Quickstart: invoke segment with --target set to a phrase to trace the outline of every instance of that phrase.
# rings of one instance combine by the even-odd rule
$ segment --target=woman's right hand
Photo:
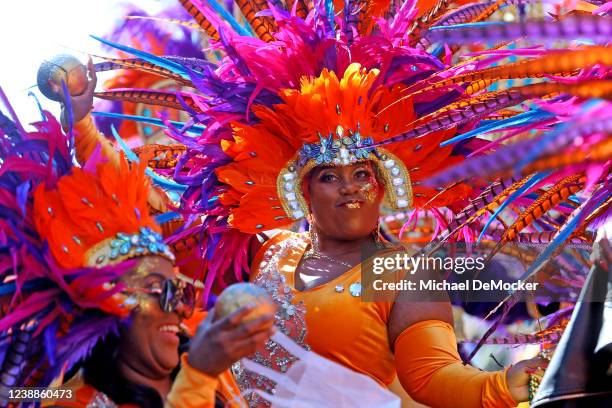
[[[208,316],[200,325],[195,335],[192,339],[188,355],[188,362],[190,366],[207,375],[216,377],[231,367],[233,363],[253,353],[268,340],[275,330],[273,313],[264,314],[253,320],[244,323],[243,318],[255,309],[257,305],[246,305],[223,318],[213,322],[214,318],[214,308],[210,311]]]

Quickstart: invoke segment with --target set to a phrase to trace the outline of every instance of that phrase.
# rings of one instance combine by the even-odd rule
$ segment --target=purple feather
[[[482,3],[468,4],[463,6],[445,15],[437,21],[434,26],[446,26],[464,23],[471,21],[478,16],[485,10],[489,7],[494,3],[490,1]]]
[[[57,358],[63,362],[67,367],[71,367],[80,361],[88,357],[91,351],[97,342],[110,335],[119,335],[119,330],[120,322],[115,316],[105,316],[85,315],[80,321],[73,325],[71,331],[60,338],[58,344]]]
[[[475,119],[481,118],[506,107],[513,106],[528,98],[517,90],[511,89],[502,93],[495,94],[488,100],[475,103],[461,110],[454,110],[437,116],[430,121],[398,136],[393,137],[372,145],[374,147],[410,140],[415,138],[422,137],[434,132],[451,128]]]
[[[505,146],[494,153],[469,159],[458,165],[442,172],[427,180],[427,184],[432,186],[443,185],[453,181],[485,174],[491,176],[512,168],[524,159],[527,152],[533,149],[538,143],[537,139],[513,144],[509,146]],[[596,121],[580,121],[579,116],[575,123],[557,134],[542,150],[540,154],[533,159],[545,154],[554,152],[578,138],[587,136],[594,133],[604,133],[612,131],[612,117],[603,117]]]
[[[531,41],[538,40],[563,40],[586,39],[601,43],[606,43],[612,40],[612,21],[611,17],[593,16],[585,16],[580,14],[555,21],[534,20],[516,23],[474,24],[457,27],[450,26],[433,28],[427,33],[427,37],[430,41],[451,44],[464,44],[468,42],[479,43],[483,42],[512,40],[525,37]]]

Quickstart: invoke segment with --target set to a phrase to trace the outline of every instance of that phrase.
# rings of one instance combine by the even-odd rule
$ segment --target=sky
[[[61,53],[68,53],[76,56],[83,61],[87,61],[87,53],[101,53],[100,44],[88,36],[93,35],[101,36],[110,31],[116,22],[122,18],[126,0],[39,0],[18,2],[18,1],[0,1],[0,51],[1,55],[0,72],[0,85],[10,100],[21,121],[25,124],[41,119],[34,100],[27,95],[30,90],[37,94],[43,107],[57,115],[59,111],[58,103],[48,100],[38,92],[35,86],[38,67],[46,59]],[[130,0],[129,3],[137,6],[150,13],[156,13],[168,4],[176,4],[176,0]],[[105,77],[100,75],[98,84],[102,83]]]

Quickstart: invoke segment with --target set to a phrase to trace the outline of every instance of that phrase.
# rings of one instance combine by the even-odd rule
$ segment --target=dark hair
[[[90,356],[83,362],[83,373],[84,381],[113,400],[117,404],[134,404],[141,407],[148,408],[163,408],[163,399],[155,389],[147,386],[135,384],[124,378],[118,368],[117,361],[117,352],[119,349],[119,337],[112,335],[101,341],[94,347]],[[179,349],[179,354],[187,350],[189,341],[186,337],[181,337]],[[173,379],[176,375],[180,367],[177,367],[172,374]]]

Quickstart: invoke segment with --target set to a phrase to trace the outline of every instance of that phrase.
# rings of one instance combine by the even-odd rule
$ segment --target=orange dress
[[[358,372],[368,375],[385,387],[392,383],[396,375],[394,357],[389,346],[387,324],[393,303],[371,302],[361,302],[360,296],[352,296],[351,291],[360,280],[360,268],[357,266],[328,283],[305,291],[296,291],[294,281],[295,271],[309,243],[307,239],[297,239],[297,246],[291,248],[286,256],[279,260],[278,270],[293,294],[293,303],[303,302],[306,310],[305,316],[307,331],[306,343],[318,354]],[[276,245],[290,237],[300,237],[289,232],[281,232],[268,241],[254,259],[253,280],[260,272],[259,267],[265,252],[271,246]]]
[[[291,329],[304,323],[306,327],[305,343],[316,353],[360,373],[366,374],[387,388],[397,375],[404,389],[417,401],[432,407],[487,407],[496,408],[517,406],[508,390],[505,371],[485,372],[462,364],[456,348],[456,340],[452,326],[441,321],[433,320],[418,322],[405,329],[398,337],[395,343],[395,357],[389,344],[387,326],[394,302],[367,302],[361,300],[360,265],[327,283],[304,291],[298,291],[295,287],[295,271],[310,242],[305,235],[288,232],[281,232],[266,242],[254,260],[251,280],[265,287],[281,305],[282,311],[286,316],[281,323]],[[294,329],[292,335],[300,344],[300,338]],[[299,312],[305,312],[302,323]],[[273,288],[276,284],[283,288]]]

